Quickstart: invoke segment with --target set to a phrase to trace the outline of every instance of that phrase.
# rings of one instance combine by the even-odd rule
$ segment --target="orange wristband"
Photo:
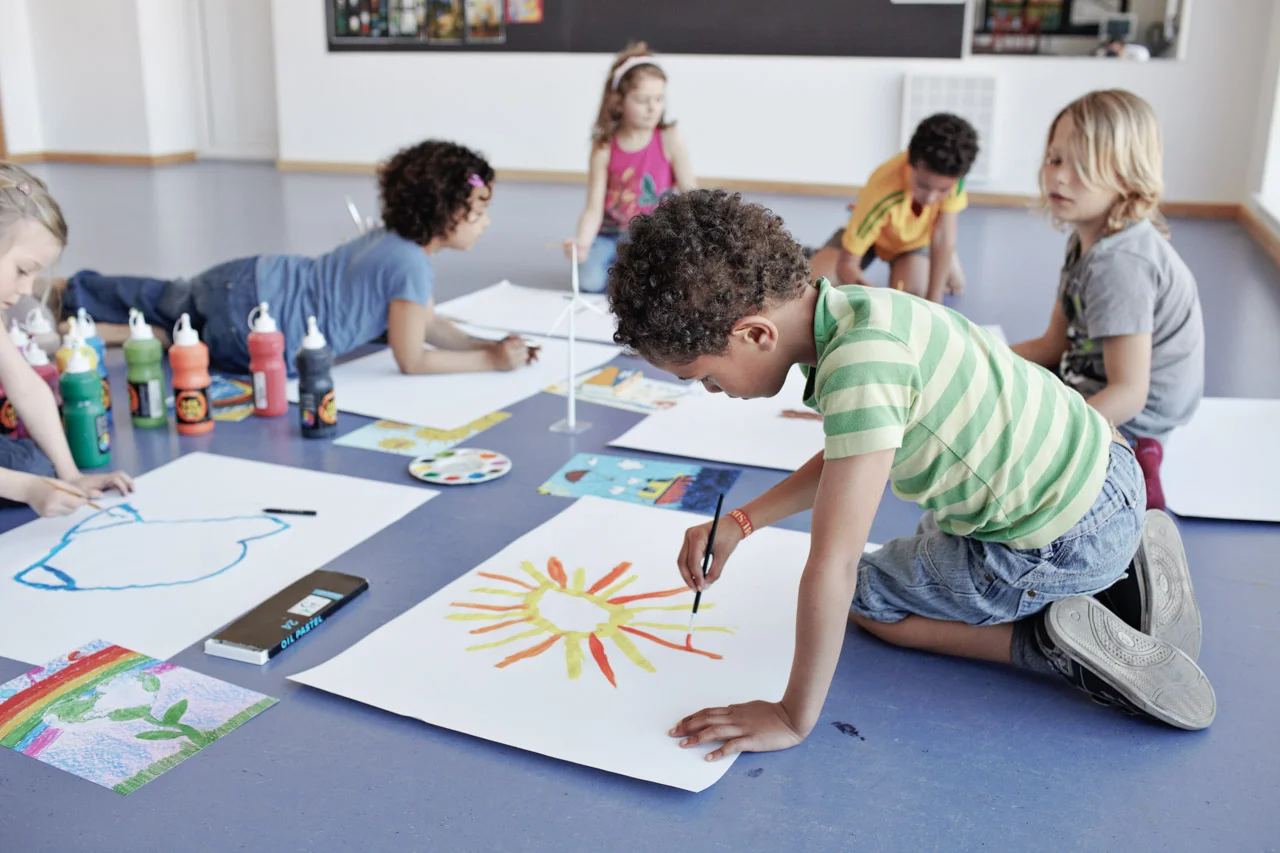
[[[744,538],[750,536],[754,530],[754,526],[748,515],[741,509],[735,509],[728,514],[741,528]]]

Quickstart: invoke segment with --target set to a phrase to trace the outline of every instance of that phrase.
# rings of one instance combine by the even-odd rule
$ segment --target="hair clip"
[[[17,184],[15,188],[25,196],[30,197],[31,191],[31,186],[30,182],[25,180]]]
[[[485,188],[487,183],[477,174],[471,174],[467,181],[470,186],[478,188]]]

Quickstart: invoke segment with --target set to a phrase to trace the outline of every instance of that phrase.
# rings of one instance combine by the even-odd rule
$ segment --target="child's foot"
[[[1202,638],[1202,623],[1180,534],[1172,518],[1160,509],[1149,509],[1146,514],[1141,542],[1133,563],[1141,600],[1141,631],[1169,643],[1182,651],[1193,661],[1197,660]]]
[[[1216,714],[1216,698],[1207,677],[1190,658],[1169,643],[1131,629],[1092,597],[1077,596],[1052,603],[1038,623],[1036,638],[1044,654],[1064,678],[1102,704],[1113,705],[1129,713],[1143,713],[1177,728],[1196,730],[1210,726]]]
[[[1162,460],[1162,446],[1158,440],[1151,438],[1137,438],[1134,448],[1136,457],[1144,476],[1147,498],[1147,509],[1165,510],[1166,506],[1160,479],[1160,467]]]

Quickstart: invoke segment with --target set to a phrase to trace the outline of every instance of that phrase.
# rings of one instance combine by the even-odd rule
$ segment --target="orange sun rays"
[[[499,669],[541,655],[559,644],[564,646],[569,679],[578,679],[585,658],[580,643],[585,640],[591,659],[611,686],[617,687],[617,678],[603,639],[611,641],[616,649],[640,668],[652,672],[657,671],[629,638],[637,637],[664,648],[721,660],[721,655],[694,647],[686,625],[660,622],[631,622],[640,613],[646,611],[689,611],[692,604],[629,606],[636,603],[675,596],[690,591],[685,587],[621,596],[614,594],[637,579],[636,574],[624,578],[632,563],[622,562],[585,589],[584,570],[578,568],[571,581],[560,558],[550,557],[544,575],[528,562],[521,563],[521,568],[535,583],[500,574],[478,571],[477,576],[508,584],[515,588],[476,588],[472,592],[520,599],[519,604],[503,605],[468,602],[451,602],[450,606],[476,612],[453,613],[445,618],[460,620],[499,620],[468,631],[472,635],[483,635],[513,626],[530,625],[529,629],[498,640],[470,647],[468,651],[486,650],[524,639],[547,635],[533,645],[508,655],[494,666]],[[547,594],[566,595],[586,601],[601,609],[601,621],[590,631],[564,630],[552,622],[539,610],[539,604]],[[686,631],[684,644],[669,641],[642,629]],[[695,630],[733,633],[730,629],[714,626],[700,626]]]

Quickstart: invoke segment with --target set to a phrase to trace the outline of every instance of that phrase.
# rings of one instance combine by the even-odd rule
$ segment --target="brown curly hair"
[[[619,323],[613,339],[652,362],[684,365],[703,355],[724,353],[733,327],[741,318],[797,297],[809,283],[810,269],[801,247],[785,228],[781,218],[759,204],[745,202],[739,194],[716,190],[696,190],[664,198],[651,214],[634,217],[629,226],[630,240],[619,245],[617,260],[609,272],[608,295],[610,306]]]
[[[439,140],[428,140],[399,151],[378,169],[382,219],[389,230],[420,245],[427,245],[434,237],[448,235],[469,211],[468,201],[473,188],[468,179],[476,174],[491,191],[495,172],[481,154],[451,142]]]

